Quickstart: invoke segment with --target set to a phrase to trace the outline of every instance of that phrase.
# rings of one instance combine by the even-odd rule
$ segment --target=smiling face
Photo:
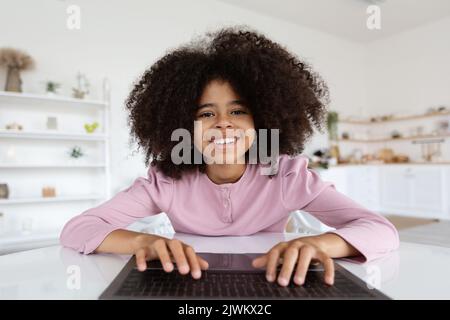
[[[197,122],[194,143],[197,149],[201,151],[204,156],[207,163],[213,162],[219,164],[244,163],[245,154],[252,144],[255,136],[253,116],[243,100],[237,95],[229,83],[225,81],[213,80],[205,87],[199,101],[199,107],[196,112],[195,117]]]

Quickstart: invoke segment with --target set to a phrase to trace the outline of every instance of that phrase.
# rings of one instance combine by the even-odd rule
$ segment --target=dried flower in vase
[[[79,99],[84,99],[87,94],[89,94],[90,83],[88,82],[87,77],[83,74],[78,72],[77,77],[77,86],[76,88],[72,88],[73,92],[73,97]]]
[[[16,49],[10,48],[0,48],[0,66],[5,66],[7,69],[7,77],[5,87],[5,91],[22,92],[22,81],[20,75],[20,71],[31,69],[34,67],[34,61],[31,56],[24,52]]]
[[[7,184],[0,184],[0,199],[8,199],[9,195],[9,189]]]

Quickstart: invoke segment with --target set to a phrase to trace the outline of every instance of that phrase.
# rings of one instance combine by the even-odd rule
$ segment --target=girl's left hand
[[[281,242],[273,247],[265,254],[253,260],[252,265],[256,268],[261,268],[266,267],[266,277],[269,282],[275,281],[277,268],[280,263],[282,265],[278,278],[279,285],[284,286],[288,285],[295,266],[294,282],[298,285],[303,285],[309,266],[311,262],[320,262],[323,266],[325,271],[324,282],[332,286],[334,282],[334,263],[331,257],[319,248],[313,241],[300,238],[285,242]]]

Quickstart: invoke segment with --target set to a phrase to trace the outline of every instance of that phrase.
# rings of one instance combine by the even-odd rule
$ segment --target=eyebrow
[[[234,100],[227,103],[227,106],[236,105],[236,104],[245,105],[245,102],[242,100]],[[217,107],[217,104],[213,103],[207,103],[199,106],[197,110],[207,107]]]

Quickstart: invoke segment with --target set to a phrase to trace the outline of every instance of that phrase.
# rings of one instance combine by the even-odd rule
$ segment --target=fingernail
[[[165,269],[169,271],[172,271],[173,269],[173,264],[169,262],[165,263]]]
[[[284,278],[279,278],[278,281],[280,285],[285,286],[288,284],[288,280]]]
[[[274,277],[270,274],[266,274],[266,277],[267,281],[272,282],[274,279]]]
[[[303,283],[303,279],[301,277],[297,277],[295,280],[297,284],[302,285]]]
[[[201,272],[198,270],[197,270],[192,273],[193,277],[198,279],[199,278],[201,277]]]
[[[189,272],[189,267],[186,265],[184,264],[179,266],[179,271],[184,274],[188,272]]]

